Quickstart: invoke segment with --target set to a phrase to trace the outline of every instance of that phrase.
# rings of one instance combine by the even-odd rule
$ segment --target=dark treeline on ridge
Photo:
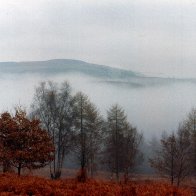
[[[110,106],[106,108],[108,117],[104,118],[97,108],[91,101],[88,96],[81,92],[73,93],[70,85],[67,81],[60,84],[52,82],[42,82],[36,89],[30,113],[27,115],[22,109],[17,108],[14,116],[7,112],[2,113],[0,119],[0,142],[1,148],[0,155],[3,171],[8,171],[13,167],[17,167],[19,176],[22,168],[34,169],[43,167],[48,164],[50,169],[50,175],[52,179],[60,179],[63,167],[65,167],[65,162],[69,159],[72,163],[80,168],[80,172],[77,177],[79,181],[84,182],[89,177],[93,178],[99,170],[107,171],[111,174],[111,178],[115,177],[115,180],[119,181],[122,175],[125,181],[127,181],[131,173],[135,173],[139,165],[144,162],[149,163],[151,167],[161,175],[170,179],[172,184],[177,182],[177,185],[188,176],[196,174],[196,111],[194,108],[185,121],[180,124],[178,130],[170,134],[164,134],[159,141],[155,139],[149,144],[145,146],[145,141],[142,134],[128,120],[123,108],[117,104]]]

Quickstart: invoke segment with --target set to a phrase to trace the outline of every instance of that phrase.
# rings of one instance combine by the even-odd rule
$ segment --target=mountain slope
[[[7,74],[21,74],[25,73],[32,74],[41,74],[51,76],[58,74],[67,74],[74,73],[84,74],[91,77],[99,79],[99,82],[114,86],[118,86],[128,88],[137,88],[149,86],[156,86],[169,85],[174,83],[185,82],[190,82],[196,84],[196,79],[179,79],[173,78],[151,77],[147,76],[127,70],[115,68],[107,66],[89,63],[83,61],[68,59],[52,59],[54,60],[40,61],[16,62],[0,62],[0,76]]]
[[[0,73],[34,73],[47,74],[68,73],[70,72],[87,74],[87,75],[95,77],[108,78],[122,79],[127,78],[138,76],[139,75],[131,71],[120,69],[114,68],[107,66],[100,65],[87,63],[83,61],[74,60],[68,59],[53,59],[55,60],[42,61],[20,62],[1,62],[0,65]]]

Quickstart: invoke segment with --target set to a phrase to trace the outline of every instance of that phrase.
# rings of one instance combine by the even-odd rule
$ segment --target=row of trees
[[[59,85],[52,82],[43,82],[36,90],[33,103],[31,117],[40,119],[42,123],[42,127],[50,134],[55,150],[54,160],[50,165],[51,178],[56,179],[60,177],[64,161],[66,157],[70,152],[73,153],[80,165],[81,169],[81,179],[82,181],[87,171],[89,172],[92,178],[98,162],[103,164],[113,173],[115,173],[117,181],[119,178],[119,173],[123,171],[127,178],[129,172],[136,164],[136,160],[140,157],[139,146],[143,137],[128,121],[123,109],[117,105],[112,106],[108,111],[107,116],[107,120],[104,120],[97,108],[89,99],[86,95],[81,92],[72,95],[71,88],[67,81]]]
[[[179,187],[181,181],[186,177],[190,175],[196,175],[196,109],[193,109],[189,114],[186,120],[180,124],[178,129],[176,133],[172,133],[168,135],[165,133],[162,137],[159,144],[156,148],[154,156],[149,160],[152,167],[156,169],[159,173],[170,178],[171,183],[172,185],[175,181]]]
[[[124,179],[127,180],[130,172],[134,169],[143,158],[140,147],[143,138],[141,133],[127,121],[127,117],[123,109],[118,105],[113,105],[107,112],[107,117],[105,120],[96,107],[84,93],[80,92],[73,95],[69,83],[65,82],[60,85],[52,82],[42,82],[36,89],[30,115],[27,117],[26,113],[20,109],[16,109],[15,116],[5,111],[0,118],[0,161],[3,165],[4,172],[11,167],[16,167],[19,175],[22,168],[36,169],[44,166],[50,164],[50,174],[52,179],[56,179],[60,178],[65,161],[71,153],[80,166],[81,172],[79,176],[79,181],[85,181],[87,173],[93,177],[98,165],[111,172],[111,175],[115,174],[116,179],[118,182],[120,173],[124,173]],[[176,133],[164,134],[159,142],[154,147],[155,151],[153,156],[149,160],[151,166],[164,176],[170,177],[172,185],[175,181],[179,185],[182,180],[187,176],[191,174],[196,174],[196,110],[193,110],[185,121],[181,123]]]

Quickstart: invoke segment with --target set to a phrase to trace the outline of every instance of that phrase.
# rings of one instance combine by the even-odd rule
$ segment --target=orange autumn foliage
[[[7,140],[10,132],[14,130],[15,130],[15,126],[13,122],[13,120],[11,116],[8,112],[5,112],[1,114],[0,121],[0,163],[1,163],[3,167],[3,171],[5,172],[9,170],[10,170],[9,155],[8,157],[9,151],[9,149],[7,144]]]
[[[41,128],[39,120],[35,119],[32,120],[28,119],[25,112],[21,110],[16,110],[16,114],[12,117],[8,112],[2,113],[0,120],[0,143],[1,147],[0,154],[0,158],[1,162],[5,162],[9,165],[18,168],[18,173],[20,176],[21,169],[24,168],[35,169],[43,167],[53,160],[54,147],[51,139],[47,132]]]
[[[151,196],[174,196],[172,195],[181,196],[189,196],[193,195],[191,191],[187,189],[180,188],[174,187],[168,184],[159,182],[155,182],[147,183],[143,182],[139,183],[129,182],[127,184],[123,184],[111,182],[107,182],[91,180],[88,180],[84,183],[80,183],[75,180],[71,179],[65,180],[51,180],[33,176],[25,176],[19,177],[13,174],[0,174],[0,195],[43,195],[47,196],[51,195],[56,196],[82,196],[80,195],[87,196],[133,196],[142,196],[146,195]]]

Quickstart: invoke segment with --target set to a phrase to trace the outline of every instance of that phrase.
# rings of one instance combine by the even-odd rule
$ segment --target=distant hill
[[[55,60],[41,61],[17,62],[0,62],[0,73],[34,73],[47,74],[68,73],[81,73],[86,74],[90,76],[102,78],[109,78],[122,79],[139,76],[137,75],[140,75],[136,73],[131,71],[115,68],[114,68],[107,66],[88,63],[83,61],[67,59],[53,59]]]
[[[0,62],[0,76],[6,74],[21,74],[25,73],[32,74],[42,74],[50,76],[50,75],[63,74],[77,73],[86,75],[95,78],[100,79],[96,82],[99,82],[114,86],[118,86],[128,88],[139,88],[149,86],[156,86],[169,85],[178,82],[190,82],[196,84],[196,79],[181,79],[171,78],[153,77],[145,76],[145,75],[128,70],[110,67],[108,66],[89,63],[82,61],[78,60],[66,59],[52,59],[54,60],[40,61],[14,62]]]

